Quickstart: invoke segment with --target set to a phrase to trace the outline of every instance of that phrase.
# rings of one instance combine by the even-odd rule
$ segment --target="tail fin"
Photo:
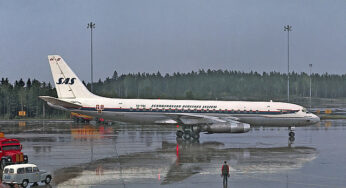
[[[89,92],[89,91],[75,74],[65,62],[59,55],[49,55],[48,57],[53,77],[54,82],[56,87],[57,95],[58,93],[58,98],[91,98],[97,96]]]

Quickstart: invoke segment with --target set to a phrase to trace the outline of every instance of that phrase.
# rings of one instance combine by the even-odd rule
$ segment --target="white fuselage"
[[[173,100],[151,99],[126,99],[108,98],[96,96],[94,98],[60,99],[65,101],[83,106],[81,109],[70,109],[68,110],[96,117],[102,117],[106,119],[128,122],[133,122],[145,124],[173,124],[180,123],[169,118],[169,115],[185,115],[227,118],[235,118],[239,121],[255,126],[282,126],[286,127],[293,126],[305,126],[319,122],[319,117],[306,111],[302,106],[288,103],[276,102],[259,102],[237,101],[213,101],[191,100]],[[206,122],[192,121],[191,124],[202,124]]]

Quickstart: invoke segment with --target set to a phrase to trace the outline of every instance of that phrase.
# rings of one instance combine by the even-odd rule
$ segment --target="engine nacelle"
[[[250,125],[246,123],[239,123],[231,122],[229,123],[215,124],[207,125],[203,126],[201,132],[216,133],[245,133],[250,131]]]

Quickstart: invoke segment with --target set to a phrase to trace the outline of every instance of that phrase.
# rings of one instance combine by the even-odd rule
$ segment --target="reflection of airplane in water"
[[[224,144],[219,142],[189,143],[183,142],[174,143],[162,142],[162,148],[155,151],[134,153],[112,158],[107,158],[87,163],[61,169],[55,171],[55,182],[60,186],[68,186],[96,184],[110,183],[115,184],[125,182],[133,183],[140,182],[144,179],[156,181],[160,184],[170,184],[184,180],[196,174],[220,174],[220,161],[229,160],[232,172],[231,174],[258,173],[276,173],[301,168],[307,162],[315,159],[317,152],[315,148],[302,146],[296,147],[247,148],[224,148]]]
[[[107,98],[94,95],[90,92],[60,56],[51,54],[48,58],[57,92],[58,98],[47,96],[40,96],[40,98],[46,101],[51,106],[60,109],[101,118],[129,122],[136,122],[148,124],[177,124],[181,125],[182,129],[177,131],[177,136],[187,139],[193,138],[198,140],[200,132],[217,133],[244,133],[250,131],[250,125],[259,126],[273,126],[290,127],[290,137],[294,137],[293,127],[310,125],[321,121],[316,115],[308,112],[301,106],[293,104],[280,102],[219,101],[193,100],[169,100],[147,99],[133,99]]]
[[[214,171],[205,173],[213,173],[220,174],[220,162],[228,158],[232,173],[274,173],[287,170],[291,170],[301,168],[305,162],[313,160],[316,156],[316,149],[309,147],[283,147],[261,148],[223,148],[223,143],[213,142],[206,142],[202,144],[196,143],[190,143],[180,142],[182,143],[177,145],[177,159],[170,167],[166,177],[163,183],[172,183],[176,181],[180,181],[196,173],[204,173],[202,168],[214,163]],[[163,143],[163,147],[171,148],[175,146],[175,144]],[[191,165],[192,162],[195,165]]]

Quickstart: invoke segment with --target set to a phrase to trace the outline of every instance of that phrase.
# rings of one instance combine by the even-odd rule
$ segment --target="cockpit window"
[[[307,109],[305,107],[304,109],[303,107],[302,112],[309,113]]]

